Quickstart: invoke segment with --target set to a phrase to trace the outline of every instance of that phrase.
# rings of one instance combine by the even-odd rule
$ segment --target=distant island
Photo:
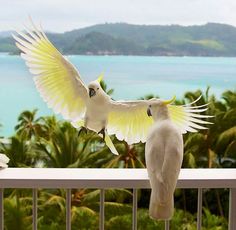
[[[232,57],[236,56],[236,28],[230,25],[215,23],[208,23],[204,25],[196,26],[188,26],[170,25],[166,26],[158,25],[134,25],[123,23],[107,23],[92,26],[63,33],[47,33],[48,37],[63,54],[100,55],[137,55],[160,56],[223,56]],[[0,32],[0,52],[6,52],[17,55],[18,51],[8,31]]]

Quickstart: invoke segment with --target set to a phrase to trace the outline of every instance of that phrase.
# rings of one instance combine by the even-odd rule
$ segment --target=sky
[[[0,0],[0,31],[11,30],[16,27],[21,28],[23,23],[27,23],[29,14],[36,23],[41,23],[45,31],[62,32],[101,23],[107,23],[124,22],[133,24],[162,25],[178,24],[183,25],[195,25],[204,24],[208,22],[213,22],[230,24],[236,26],[236,0],[96,0],[10,0]]]

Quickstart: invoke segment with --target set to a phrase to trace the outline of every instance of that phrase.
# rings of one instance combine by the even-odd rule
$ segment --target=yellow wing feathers
[[[150,99],[152,100],[128,101],[123,101],[113,102],[112,108],[108,118],[108,127],[107,125],[108,135],[115,134],[119,140],[125,140],[129,144],[137,143],[146,141],[147,135],[149,129],[153,123],[153,119],[147,116],[147,109],[149,104],[155,103],[155,101],[160,99]],[[164,102],[173,102],[173,100],[165,101],[163,99],[163,103],[167,104],[169,113],[171,119],[176,125],[180,129],[181,133],[191,132],[195,132],[200,129],[207,129],[204,125],[211,124],[210,122],[203,120],[212,117],[207,115],[201,114],[208,109],[207,104],[199,106],[191,106],[201,98],[199,98],[191,104],[183,105],[172,105]]]
[[[201,114],[206,111],[207,111],[208,107],[207,108],[208,104],[206,104],[198,106],[191,106],[195,103],[200,99],[200,96],[197,100],[189,104],[184,105],[180,106],[181,105],[168,105],[168,109],[169,111],[170,117],[172,120],[177,126],[181,131],[182,133],[186,133],[187,131],[192,132],[197,132],[197,130],[202,129],[206,129],[208,128],[203,125],[212,124],[212,123],[203,119],[207,119],[212,117],[212,116]]]
[[[29,69],[29,70],[34,76],[34,80],[36,87],[43,99],[48,105],[49,107],[53,109],[55,113],[60,113],[65,119],[72,120],[81,118],[85,111],[85,102],[87,99],[87,89],[82,81],[76,68],[64,57],[61,54],[49,40],[43,31],[39,29],[32,23],[32,29],[25,28],[25,32],[17,32],[17,35],[12,35],[16,42],[16,46],[22,51],[21,55]]]
[[[141,101],[113,102],[112,109],[109,115],[108,120],[107,130],[109,135],[115,134],[119,140],[125,140],[129,144],[137,143],[141,141],[141,142],[145,142],[148,131],[153,122],[152,118],[148,117],[146,111],[147,111],[148,101]]]

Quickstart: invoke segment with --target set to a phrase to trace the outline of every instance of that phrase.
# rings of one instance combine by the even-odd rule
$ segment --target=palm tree
[[[236,107],[236,91],[232,91],[228,90],[229,91],[225,91],[222,95],[222,98],[225,100],[227,107],[231,109],[235,109]]]
[[[0,141],[0,151],[8,156],[10,160],[8,165],[10,166],[8,167],[34,167],[37,162],[39,158],[35,152],[32,143],[26,139],[25,138],[24,136],[19,136],[17,135],[10,138],[9,139],[9,143],[1,143]]]
[[[230,128],[225,131],[221,133],[217,139],[216,146],[216,150],[219,154],[222,157],[218,158],[220,159],[220,164],[224,167],[230,167],[235,168],[236,166],[236,158],[235,154],[236,150],[236,126]]]
[[[216,150],[219,156],[219,160],[221,165],[224,167],[235,167],[236,163],[236,158],[234,153],[236,148],[236,126],[235,122],[236,118],[236,92],[228,91],[227,91],[223,93],[222,98],[223,98],[225,103],[220,107],[222,108],[223,106],[223,112],[219,112],[220,122],[219,120],[221,130],[220,131],[216,141]]]
[[[44,157],[45,166],[48,167],[60,168],[71,167],[89,167],[97,165],[95,159],[99,159],[99,158],[102,153],[98,153],[98,149],[102,148],[98,145],[103,141],[95,132],[89,131],[86,135],[80,132],[78,137],[78,131],[68,122],[58,122],[56,128],[52,129],[49,140],[42,138],[36,143],[36,152]]]
[[[28,197],[19,197],[16,193],[13,197],[12,195],[4,199],[4,209],[5,213],[4,220],[5,229],[10,230],[25,230],[32,229],[32,199]]]
[[[102,167],[109,168],[144,168],[145,166],[144,153],[144,145],[145,144],[141,143],[130,145],[128,145],[128,143],[124,141],[120,141],[114,136],[112,136],[112,140],[119,154],[118,156],[111,155],[109,154],[109,150],[105,145],[104,147],[101,151],[103,154],[108,155],[102,166]]]
[[[36,118],[37,109],[36,109],[32,111],[24,111],[19,115],[18,119],[18,123],[15,128],[16,131],[18,135],[24,136],[27,139],[31,139],[32,137],[36,138],[41,136],[45,136],[46,132],[45,128],[44,127],[41,122],[42,120],[42,118]]]

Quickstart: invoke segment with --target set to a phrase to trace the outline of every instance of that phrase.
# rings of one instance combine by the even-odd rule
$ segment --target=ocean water
[[[114,88],[113,98],[117,100],[120,99],[136,99],[151,93],[162,98],[168,99],[175,95],[180,99],[186,91],[194,91],[198,89],[206,90],[207,86],[211,87],[210,92],[219,97],[224,90],[236,90],[236,58],[185,57],[154,57],[132,56],[85,56],[73,55],[68,57],[74,65],[78,68],[83,79],[87,83],[97,78],[100,73],[104,71],[104,78],[109,88]],[[18,56],[10,56],[6,54],[0,54],[0,123],[2,126],[0,129],[0,136],[9,136],[13,134],[19,113],[25,110],[31,110],[37,107],[39,115],[49,115],[53,113],[46,105],[40,97],[33,83],[32,76],[28,71],[23,60]]]

